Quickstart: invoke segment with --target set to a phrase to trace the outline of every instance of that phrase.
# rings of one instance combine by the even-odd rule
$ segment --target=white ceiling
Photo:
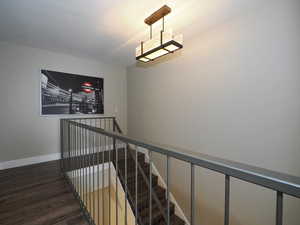
[[[74,55],[94,58],[98,60],[120,64],[126,66],[133,64],[135,60],[134,56],[136,47],[140,41],[148,38],[148,27],[143,23],[144,19],[154,11],[165,4],[169,5],[172,9],[172,13],[166,19],[166,26],[171,26],[176,33],[183,33],[185,42],[209,28],[220,24],[234,16],[240,15],[254,8],[258,7],[267,1],[255,0],[150,0],[39,0],[0,0],[0,40],[8,41],[26,45],[33,47],[46,49]]]

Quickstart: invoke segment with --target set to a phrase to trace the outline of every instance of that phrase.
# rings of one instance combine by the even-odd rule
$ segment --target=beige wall
[[[146,66],[136,65],[129,67],[127,71],[128,109],[128,131],[130,135],[164,144],[168,144],[228,159],[300,176],[300,100],[300,62],[300,1],[287,0],[289,1],[276,1],[272,4],[235,17],[204,32],[193,35],[193,39],[186,40],[182,51]],[[232,180],[231,211],[231,225],[273,225],[275,216],[275,193],[269,190]],[[224,177],[205,170],[197,169],[197,224],[212,224],[217,225],[223,223],[224,188]],[[189,167],[172,160],[172,189],[188,216],[190,214],[188,197],[189,190]],[[298,225],[300,220],[300,200],[285,198],[285,224]],[[165,163],[156,156],[157,166],[163,171]]]
[[[115,114],[123,129],[126,131],[126,121],[127,117],[126,100],[126,69],[118,66],[105,64],[94,60],[80,58],[33,48],[0,42],[0,162],[5,161],[50,154],[59,152],[59,116],[40,117],[39,100],[39,91],[40,69],[46,69],[85,75],[104,77],[104,87],[105,115],[111,115]]]
[[[116,225],[135,225],[135,217],[128,201],[126,206],[125,201],[125,193],[123,190],[121,185],[119,183],[118,194],[118,199],[116,199],[116,193],[114,184],[111,186],[111,190],[107,187],[103,189],[99,189],[91,193],[87,194],[87,198],[86,204],[87,208],[95,222],[96,225],[101,225],[107,224]],[[125,221],[125,216],[126,208],[127,206],[127,224]],[[105,202],[104,210],[104,214],[103,213],[103,201],[102,199],[104,195],[104,204]],[[118,222],[116,214],[117,216],[116,204],[118,207]],[[95,199],[95,201],[88,202],[91,199]],[[110,211],[109,208],[109,200],[110,202]],[[104,215],[104,220],[104,224],[103,223],[103,215]]]

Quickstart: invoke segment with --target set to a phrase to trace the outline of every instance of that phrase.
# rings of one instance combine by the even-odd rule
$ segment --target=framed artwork
[[[103,86],[104,82],[103,78],[80,75],[61,72],[46,70],[41,70],[40,95],[41,93],[41,115],[51,115],[74,114],[104,114],[104,93]]]

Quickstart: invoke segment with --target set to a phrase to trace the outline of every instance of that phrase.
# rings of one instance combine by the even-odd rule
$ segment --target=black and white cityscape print
[[[99,78],[87,76],[78,75],[66,73],[47,70],[41,70],[41,114],[44,115],[75,114],[104,114],[104,103],[103,78]]]

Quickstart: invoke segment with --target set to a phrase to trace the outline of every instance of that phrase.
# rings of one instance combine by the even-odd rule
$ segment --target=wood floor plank
[[[82,215],[79,204],[73,195],[69,186],[64,180],[60,171],[60,161],[52,161],[44,163],[9,169],[0,171],[0,224],[3,225],[89,225]]]

